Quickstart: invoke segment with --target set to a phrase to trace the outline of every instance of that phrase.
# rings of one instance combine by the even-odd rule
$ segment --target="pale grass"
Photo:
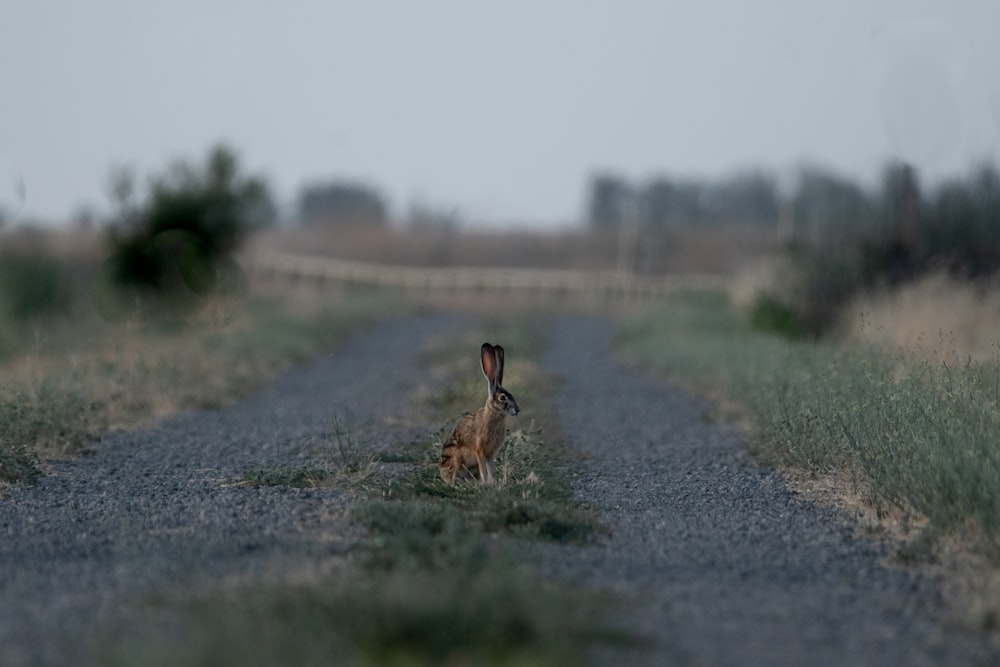
[[[17,400],[36,426],[29,446],[44,457],[72,455],[107,431],[133,429],[185,409],[220,406],[242,396],[277,373],[302,360],[366,322],[388,315],[402,305],[384,295],[320,294],[291,290],[284,299],[215,300],[186,322],[169,325],[133,322],[88,324],[85,336],[58,335],[58,344],[41,345],[0,365],[0,388],[10,400]]]
[[[356,225],[319,225],[269,231],[252,239],[247,251],[275,250],[385,264],[431,267],[463,266],[484,267],[554,268],[589,271],[632,270],[640,274],[734,274],[775,253],[778,246],[774,228],[732,224],[673,230],[641,231],[631,240],[616,230],[596,230],[583,227],[548,230],[449,229]]]
[[[779,276],[786,275],[790,267],[787,258],[776,255],[761,258],[746,266],[733,277],[727,290],[728,297],[733,306],[742,310],[749,310],[753,305],[756,299],[763,294],[774,293],[781,285]]]
[[[974,285],[957,281],[942,273],[934,273],[900,288],[859,296],[845,310],[841,329],[847,340],[867,342],[886,348],[898,350],[932,361],[958,361],[991,362],[996,361],[1000,339],[1000,294],[995,283],[988,285]]]

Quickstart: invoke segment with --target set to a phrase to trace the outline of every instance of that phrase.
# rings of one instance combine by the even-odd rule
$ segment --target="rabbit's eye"
[[[500,397],[499,398],[500,402],[506,402],[506,395],[502,394],[498,396]]]

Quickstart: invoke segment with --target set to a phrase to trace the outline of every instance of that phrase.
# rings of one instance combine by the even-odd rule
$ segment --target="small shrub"
[[[125,290],[135,299],[154,303],[157,307],[175,311],[186,311],[222,285],[239,285],[242,281],[231,275],[234,265],[230,256],[250,232],[266,223],[274,211],[270,196],[262,179],[241,175],[236,155],[225,146],[212,149],[201,167],[179,162],[162,175],[153,178],[147,201],[137,207],[128,207],[125,199],[133,189],[129,184],[119,185],[122,201],[121,220],[109,237],[111,252],[103,268],[103,283]],[[102,291],[99,295],[98,309],[106,314],[115,315],[122,306]]]
[[[0,482],[15,483],[32,483],[40,476],[41,472],[37,466],[37,460],[30,450],[22,444],[10,442],[0,437]]]
[[[769,294],[761,294],[756,297],[751,308],[750,315],[751,326],[756,329],[764,332],[777,334],[792,339],[801,338],[804,334],[803,329],[795,309]]]
[[[863,286],[856,254],[851,250],[829,249],[801,250],[795,257],[794,263],[797,269],[799,280],[794,296],[798,317],[804,332],[813,336],[819,336],[826,332],[838,321],[842,309],[860,290]]]

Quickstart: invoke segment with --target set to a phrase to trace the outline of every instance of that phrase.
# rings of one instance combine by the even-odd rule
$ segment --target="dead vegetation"
[[[555,230],[458,230],[446,228],[398,228],[363,225],[325,227],[302,227],[274,230],[258,236],[251,242],[250,249],[270,249],[392,265],[427,267],[487,267],[567,269],[589,271],[611,271],[624,269],[644,275],[733,274],[774,252],[777,246],[774,230],[742,225],[712,226],[628,235],[618,231],[575,228]]]
[[[934,273],[894,290],[884,290],[858,297],[843,313],[842,332],[848,340],[871,343],[884,347],[903,351],[931,361],[958,361],[993,362],[997,360],[1000,340],[1000,294],[996,289],[996,280],[978,284],[959,281],[942,273]]]

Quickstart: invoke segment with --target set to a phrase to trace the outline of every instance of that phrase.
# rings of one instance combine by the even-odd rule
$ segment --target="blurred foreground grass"
[[[821,342],[794,342],[753,331],[744,316],[730,307],[723,294],[694,293],[677,296],[659,309],[630,318],[620,329],[617,342],[623,355],[633,363],[665,371],[677,378],[717,392],[746,409],[757,432],[759,447],[767,458],[817,477],[846,474],[879,514],[900,509],[920,530],[921,541],[929,544],[944,537],[970,538],[995,564],[1000,562],[1000,379],[997,363],[928,362],[901,353],[896,357],[861,345],[843,346]]]
[[[7,326],[20,332],[16,349],[0,361],[0,480],[10,482],[30,481],[38,475],[37,462],[42,458],[75,454],[111,430],[133,428],[178,410],[219,406],[246,394],[279,371],[304,360],[367,323],[405,309],[403,301],[386,292],[347,290],[307,300],[256,297],[219,299],[208,305],[198,316],[184,320],[107,323],[90,313],[76,317]]]

